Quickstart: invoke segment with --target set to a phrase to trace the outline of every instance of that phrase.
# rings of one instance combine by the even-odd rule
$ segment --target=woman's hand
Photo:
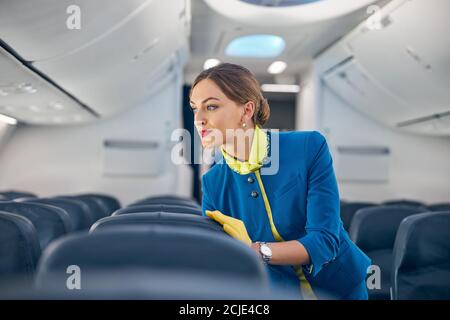
[[[212,211],[206,210],[205,212],[207,216],[216,221],[222,225],[225,232],[234,238],[243,242],[249,246],[252,246],[252,241],[249,236],[247,232],[246,228],[244,224],[241,220],[233,218],[223,214],[219,210]]]
[[[250,245],[251,249],[255,252],[256,255],[261,258],[260,248],[260,244],[257,242],[255,242]]]

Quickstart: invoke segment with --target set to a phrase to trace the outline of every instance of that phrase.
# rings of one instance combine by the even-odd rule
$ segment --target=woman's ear
[[[247,121],[253,118],[254,113],[256,108],[255,105],[256,104],[252,101],[248,101],[243,107],[244,113],[243,115],[244,117]]]

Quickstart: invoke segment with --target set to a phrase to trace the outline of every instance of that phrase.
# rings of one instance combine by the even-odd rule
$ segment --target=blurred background
[[[98,228],[94,223],[109,224],[114,215],[140,211],[199,215],[201,199],[200,177],[210,166],[201,163],[202,154],[187,96],[195,77],[203,70],[223,62],[239,63],[254,72],[271,107],[271,116],[266,129],[319,131],[326,137],[333,159],[341,200],[341,218],[353,241],[381,267],[383,286],[371,293],[371,298],[449,298],[448,220],[450,204],[450,39],[447,34],[450,29],[450,0],[129,0],[125,1],[89,0],[0,0],[0,208],[1,248],[2,275],[28,270],[32,277],[42,250],[54,240],[70,232]],[[44,283],[52,283],[46,272],[65,265],[66,248],[82,254],[81,246],[99,249],[98,257],[109,257],[109,245],[119,239],[113,235],[83,236],[54,247],[61,260],[45,255],[38,277]],[[160,235],[176,231],[152,229],[138,239],[128,230],[119,231],[131,248],[158,240]],[[402,281],[418,286],[399,292],[397,275],[421,267],[419,280],[408,273]],[[247,254],[225,243],[230,252],[240,252],[234,260],[247,259],[255,275],[262,270]],[[205,243],[181,232],[178,239],[203,250]],[[122,264],[128,252],[132,261],[142,256],[142,251],[131,251],[125,245],[122,257],[114,262]],[[151,215],[131,221],[140,224],[160,219],[172,221],[172,215],[156,218]],[[192,217],[183,223],[218,228]],[[446,214],[422,218],[421,213],[444,210]],[[29,249],[10,249],[28,239]],[[197,296],[204,296],[214,291],[206,285]],[[94,256],[79,256],[80,261],[96,261]],[[237,293],[231,290],[218,298],[227,298]],[[162,297],[158,290],[144,297]],[[403,217],[416,216],[403,225]],[[169,289],[178,294],[180,288],[175,285]],[[37,233],[17,232],[35,228]],[[144,259],[136,264],[151,263]]]

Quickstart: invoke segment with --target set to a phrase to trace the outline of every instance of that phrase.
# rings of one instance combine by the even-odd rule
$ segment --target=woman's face
[[[229,143],[233,136],[234,132],[238,129],[242,129],[242,122],[245,121],[248,127],[248,118],[245,114],[245,108],[229,99],[213,81],[209,79],[203,79],[192,90],[190,101],[191,107],[194,113],[194,117],[195,125],[201,139],[202,144],[204,148],[209,148],[218,147],[225,143]]]

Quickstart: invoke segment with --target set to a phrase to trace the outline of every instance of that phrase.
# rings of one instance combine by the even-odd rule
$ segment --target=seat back
[[[100,202],[100,201],[95,199],[91,197],[77,196],[58,196],[53,198],[58,199],[69,199],[81,201],[88,209],[93,221],[94,222],[106,216],[107,216],[107,210]]]
[[[148,205],[139,205],[123,208],[118,210],[111,215],[113,216],[127,214],[131,213],[154,212],[166,212],[170,213],[189,214],[201,215],[201,209],[190,207],[192,206],[176,205],[152,204]]]
[[[40,245],[42,250],[53,240],[73,230],[72,229],[70,218],[64,210],[51,206],[42,204],[14,202],[0,202],[0,210],[3,211],[13,213],[24,217],[31,221],[37,232]]]
[[[65,198],[53,197],[48,199],[61,200],[62,200],[66,202],[69,202],[76,205],[80,208],[81,208],[85,217],[85,219],[89,221],[89,228],[96,220],[97,222],[97,217],[93,211],[94,209],[87,203],[86,202],[79,199],[71,198]]]
[[[360,209],[368,207],[376,206],[376,204],[375,203],[367,202],[342,202],[341,200],[340,209],[340,214],[345,230],[349,230],[354,214]]]
[[[15,285],[15,280],[23,282],[30,283],[32,279],[39,257],[41,253],[38,236],[33,225],[29,220],[22,216],[2,211],[0,211],[0,291],[2,291],[1,287],[8,285]]]
[[[96,205],[99,214],[103,217],[109,216],[112,212],[109,212],[109,207],[107,203],[102,198],[88,194],[83,194],[79,195],[76,195],[72,196],[72,198],[81,200],[91,202]]]
[[[408,216],[419,213],[424,212],[424,209],[411,207],[390,205],[391,206],[380,206],[360,209],[355,214],[352,220],[350,231],[350,237],[360,249],[367,253],[369,251],[393,248],[394,243],[397,230],[402,220]]]
[[[184,196],[172,195],[168,194],[166,195],[150,196],[140,200],[139,201],[151,200],[155,200],[164,202],[166,200],[178,200],[195,202],[196,201],[191,198],[185,197]]]
[[[450,203],[434,203],[436,204],[427,205],[428,210],[431,211],[450,211]]]
[[[393,292],[392,293],[394,299],[450,299],[450,211],[442,212],[430,212],[419,214],[405,218],[400,225],[395,242],[394,253],[394,263],[392,273]]]
[[[7,200],[13,200],[19,198],[33,198],[37,197],[35,194],[27,192],[18,191],[8,190],[10,191],[6,191],[0,192],[0,196],[1,196]]]
[[[36,286],[45,288],[51,286],[65,288],[68,275],[67,271],[69,266],[77,266],[85,279],[100,272],[120,271],[129,268],[140,269],[148,271],[162,271],[179,275],[188,272],[194,272],[200,275],[221,276],[226,276],[263,287],[268,285],[266,269],[249,247],[221,233],[186,227],[182,228],[156,225],[141,225],[139,226],[122,226],[114,228],[107,228],[91,234],[80,233],[67,236],[55,242],[44,251],[40,260],[36,277]],[[81,285],[88,286],[90,282],[86,280]],[[125,278],[128,274],[120,273]]]
[[[117,198],[114,197],[109,195],[94,193],[86,193],[88,194],[84,194],[81,196],[90,197],[96,199],[101,203],[102,203],[103,207],[106,209],[107,215],[110,215],[121,208],[121,205]]]
[[[394,205],[401,206],[420,207],[426,207],[426,206],[423,202],[415,200],[401,199],[395,199],[391,200],[385,201],[381,204],[386,205]]]
[[[156,270],[131,269],[125,268],[120,270],[108,271],[103,270],[96,274],[90,272],[86,274],[82,273],[80,282],[81,290],[69,290],[65,288],[57,288],[43,284],[36,290],[16,290],[5,292],[0,292],[0,299],[53,300],[81,299],[86,300],[178,300],[268,300],[301,300],[301,296],[297,293],[287,292],[283,290],[263,287],[259,284],[243,283],[240,278],[234,279],[232,277],[192,272],[175,273]],[[46,277],[45,281],[54,284],[60,280]]]
[[[31,199],[27,199],[19,201],[20,202],[43,204],[51,205],[62,209],[67,212],[71,220],[73,227],[74,231],[83,230],[89,229],[93,222],[89,213],[84,210],[80,204],[73,200],[68,199],[46,198],[35,198]]]
[[[163,212],[142,212],[140,213],[132,213],[107,217],[101,219],[92,226],[90,232],[93,232],[104,228],[128,225],[150,225],[177,226],[182,228],[189,227],[218,232],[223,232],[222,226],[213,220],[202,216],[187,214],[183,214]]]
[[[195,208],[200,208],[201,209],[200,205],[194,200],[185,198],[173,197],[168,196],[166,197],[153,197],[141,200],[133,203],[128,206],[145,205],[155,204],[162,205],[160,204],[169,205],[174,205],[187,206]]]

